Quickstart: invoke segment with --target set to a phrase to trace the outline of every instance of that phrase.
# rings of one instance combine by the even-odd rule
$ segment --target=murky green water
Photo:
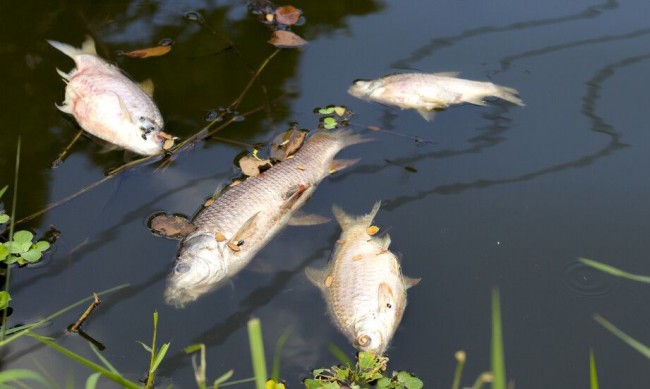
[[[577,264],[576,257],[585,256],[639,273],[650,274],[647,260],[650,186],[646,171],[650,158],[647,114],[650,42],[647,1],[548,2],[481,1],[447,2],[294,2],[305,12],[306,22],[293,30],[311,42],[304,50],[285,50],[275,57],[242,103],[241,113],[266,104],[270,107],[222,130],[221,137],[251,144],[268,141],[294,120],[307,129],[317,126],[315,107],[342,103],[355,111],[354,128],[375,125],[389,131],[369,133],[378,141],[343,150],[341,158],[363,158],[356,166],[325,179],[305,210],[326,215],[334,203],[353,213],[366,213],[377,199],[385,203],[376,222],[390,233],[406,274],[424,279],[409,292],[409,305],[389,352],[392,369],[408,369],[423,379],[427,387],[451,387],[455,350],[467,350],[466,385],[489,366],[489,291],[493,285],[501,289],[507,372],[519,388],[587,388],[589,347],[595,350],[602,387],[637,387],[648,380],[647,360],[600,327],[591,317],[597,312],[647,344],[649,286],[614,280]],[[62,234],[44,264],[12,272],[13,313],[10,325],[34,321],[89,294],[124,283],[132,286],[107,298],[85,325],[86,332],[107,346],[103,354],[131,379],[143,378],[149,357],[136,340],[150,340],[152,310],[160,311],[159,340],[173,343],[161,370],[162,381],[184,388],[194,387],[191,360],[182,350],[191,343],[206,343],[210,379],[233,367],[239,379],[251,375],[245,324],[252,315],[262,319],[267,351],[288,326],[293,330],[282,356],[282,376],[295,388],[310,369],[335,363],[325,346],[330,340],[351,354],[353,350],[330,323],[318,290],[308,283],[302,268],[324,263],[339,232],[337,225],[286,228],[229,286],[208,295],[181,311],[164,304],[162,291],[179,243],[153,236],[145,226],[149,215],[161,211],[193,215],[218,186],[237,174],[232,159],[246,148],[212,139],[181,155],[164,171],[155,164],[129,171],[46,213],[26,225],[41,234],[53,226]],[[0,185],[12,182],[16,140],[23,139],[17,218],[25,217],[103,178],[108,170],[123,163],[122,152],[102,153],[102,147],[83,138],[61,166],[52,170],[51,163],[75,134],[75,123],[53,106],[63,99],[64,86],[54,69],[70,70],[72,61],[45,43],[46,38],[78,45],[88,33],[97,39],[99,54],[115,61],[137,80],[152,78],[156,85],[155,98],[167,123],[167,131],[184,138],[202,128],[209,110],[232,103],[250,79],[250,68],[256,68],[274,49],[266,43],[269,33],[239,2],[137,2],[2,3],[0,50],[4,86],[0,98]],[[522,108],[496,101],[485,107],[465,105],[448,109],[428,124],[416,114],[354,99],[345,92],[353,79],[372,78],[407,69],[426,71],[460,71],[465,78],[491,81],[518,89],[527,106]],[[62,383],[73,374],[79,387],[90,372],[28,340],[3,349],[2,368],[34,368],[37,360]],[[171,54],[142,61],[115,56],[115,52],[150,47],[166,37],[175,41]],[[58,342],[88,357],[92,354],[83,338],[64,335]],[[81,311],[56,319],[42,333],[57,336]],[[189,10],[202,14],[208,28],[183,18]],[[406,134],[435,142],[425,143],[394,134]],[[235,43],[237,50],[226,50],[225,37]]]

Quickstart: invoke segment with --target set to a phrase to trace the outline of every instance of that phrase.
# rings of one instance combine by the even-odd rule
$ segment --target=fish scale
[[[332,131],[319,131],[309,138],[293,157],[277,164],[258,176],[249,178],[221,194],[211,205],[199,212],[193,222],[197,229],[185,237],[181,243],[174,270],[170,275],[165,293],[167,302],[180,307],[217,287],[224,281],[235,275],[252,260],[255,254],[286,226],[292,216],[307,200],[315,190],[319,182],[330,173],[333,165],[341,168],[351,165],[352,161],[334,161],[334,156],[343,148],[366,140],[346,130]],[[214,238],[217,234],[226,238],[219,241]]]

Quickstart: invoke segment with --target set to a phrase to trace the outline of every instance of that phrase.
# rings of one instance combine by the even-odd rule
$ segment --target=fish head
[[[227,278],[227,262],[223,260],[223,251],[216,239],[210,234],[201,233],[188,235],[182,242],[173,270],[169,276],[165,294],[166,302],[179,308],[221,285]]]
[[[358,349],[364,351],[370,351],[381,354],[386,350],[398,325],[401,320],[406,303],[405,296],[398,287],[392,287],[386,282],[381,282],[378,287],[377,306],[362,317],[354,326],[354,346]]]
[[[375,89],[379,87],[380,80],[355,80],[348,90],[348,93],[353,96],[362,99],[366,99]]]
[[[359,351],[372,352],[379,354],[383,353],[387,347],[390,340],[386,333],[384,327],[380,321],[375,319],[371,319],[367,320],[363,320],[357,323],[355,327],[353,344]]]

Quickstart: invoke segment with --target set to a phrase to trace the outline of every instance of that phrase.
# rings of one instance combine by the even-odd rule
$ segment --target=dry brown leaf
[[[271,22],[273,22],[274,18],[274,15],[270,13],[268,14],[266,14],[265,17],[266,21]]]
[[[343,116],[346,112],[347,111],[346,108],[338,106],[337,106],[335,107],[334,108],[334,112],[339,116]]]
[[[285,5],[287,6],[282,6],[277,8],[275,12],[277,22],[282,24],[289,25],[293,25],[297,23],[302,15],[302,11],[290,5]]]
[[[303,166],[297,166],[297,170],[298,169],[302,171],[306,170],[305,169],[305,167]]]
[[[162,146],[163,150],[167,150],[166,151],[170,149],[174,146],[174,140],[172,139],[166,139]]]
[[[251,156],[246,155],[239,160],[239,164],[242,171],[245,175],[251,177],[258,176],[262,171],[266,170],[272,166],[270,160],[260,160],[255,158]]]
[[[373,225],[366,228],[366,230],[367,234],[371,236],[375,235],[379,230],[379,227]]]
[[[221,242],[226,240],[226,237],[220,232],[216,232],[215,236],[215,240],[218,242]]]
[[[203,207],[208,207],[214,203],[215,202],[215,198],[209,198],[209,199],[205,201],[203,205],[205,206]]]
[[[236,244],[238,243],[229,242],[227,245],[229,248],[235,252],[239,252],[241,250],[239,245]]]
[[[333,282],[333,278],[332,276],[328,276],[327,278],[326,276],[325,282],[325,286],[329,288],[331,286]]]
[[[235,180],[228,186],[232,188],[233,187],[238,185],[243,181],[239,180]]]
[[[273,45],[280,48],[295,48],[305,46],[308,42],[302,38],[294,33],[289,31],[277,30],[272,33],[271,37],[268,42]]]
[[[275,137],[271,143],[270,152],[270,159],[278,161],[283,161],[289,158],[301,147],[305,140],[307,133],[306,131],[292,128]]]
[[[124,53],[125,56],[132,58],[145,58],[163,56],[171,51],[171,46],[157,46],[155,47],[142,49]]]
[[[197,228],[188,220],[181,216],[175,215],[159,214],[152,218],[149,224],[152,231],[163,236],[172,238],[183,237],[195,230]]]

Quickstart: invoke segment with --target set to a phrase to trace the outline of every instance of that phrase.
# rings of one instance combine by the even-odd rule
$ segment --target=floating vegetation
[[[308,42],[298,35],[290,30],[291,26],[296,25],[304,21],[301,10],[291,5],[287,5],[278,7],[273,3],[267,0],[257,0],[249,3],[248,8],[249,12],[257,17],[260,22],[264,24],[272,30],[271,37],[267,42],[279,48],[297,48],[305,46]]]
[[[141,49],[127,52],[121,52],[120,54],[127,57],[132,58],[141,58],[141,59],[153,57],[159,57],[167,54],[171,51],[173,40],[164,45],[160,45],[148,48]]]
[[[319,127],[323,129],[332,129],[347,126],[348,123],[353,114],[351,110],[344,106],[332,105],[322,108],[318,107],[314,109],[314,112],[320,115],[320,123]]]

